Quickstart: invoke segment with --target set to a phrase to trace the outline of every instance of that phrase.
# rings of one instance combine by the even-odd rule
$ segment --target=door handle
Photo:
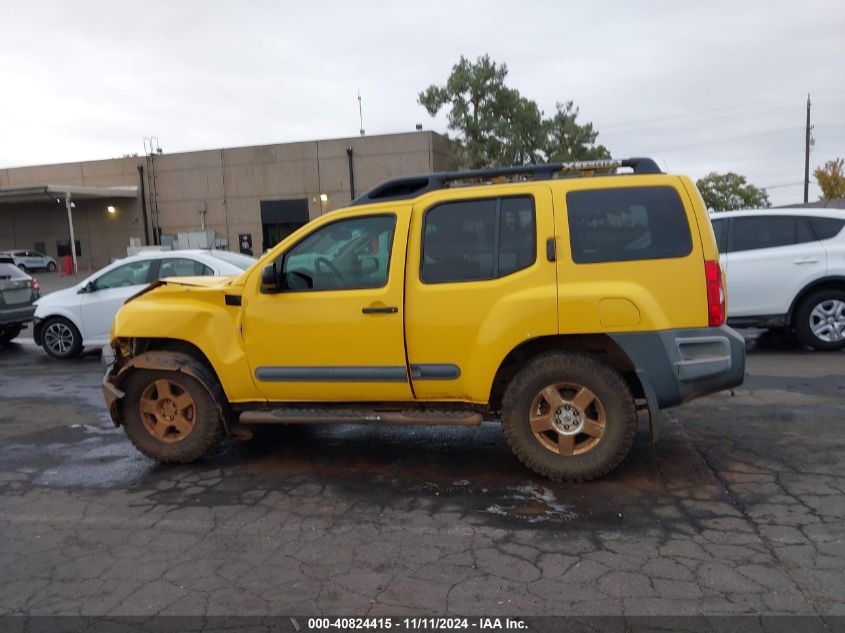
[[[398,307],[364,307],[361,311],[365,314],[381,314],[385,313],[389,314],[398,313]]]
[[[818,263],[820,259],[812,257],[806,257],[804,258],[795,259],[794,262],[797,265]]]

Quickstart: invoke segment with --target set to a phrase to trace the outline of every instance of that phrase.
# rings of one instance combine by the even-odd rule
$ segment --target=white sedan
[[[185,250],[181,251],[151,251],[121,259],[101,269],[75,286],[48,294],[37,301],[34,318],[33,337],[49,356],[61,359],[77,356],[86,345],[102,347],[108,344],[112,323],[117,312],[125,300],[156,280],[167,277],[239,275],[256,261],[252,258],[227,251]]]

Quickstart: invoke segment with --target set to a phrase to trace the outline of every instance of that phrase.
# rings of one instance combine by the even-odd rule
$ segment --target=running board
[[[468,411],[423,411],[407,410],[383,411],[359,409],[299,409],[289,408],[264,411],[245,411],[240,414],[239,421],[243,424],[381,424],[394,425],[447,425],[476,426],[482,424],[482,414]]]

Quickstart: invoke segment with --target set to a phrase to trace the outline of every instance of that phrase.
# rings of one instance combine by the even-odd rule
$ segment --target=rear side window
[[[569,192],[566,196],[572,257],[576,263],[594,263],[673,258],[686,256],[692,251],[692,241],[684,207],[676,189],[666,186],[652,187],[630,187]]]
[[[829,239],[837,235],[845,225],[845,219],[818,217],[807,217],[807,218],[818,240],[824,240]]]
[[[420,277],[424,283],[444,283],[495,279],[529,267],[536,259],[535,207],[532,196],[516,196],[512,197],[450,202],[435,206],[426,212],[425,219]]]
[[[796,227],[795,218],[790,216],[757,216],[755,217],[738,217],[733,219],[733,232],[732,251],[743,251],[792,245],[796,243]]]
[[[164,258],[159,265],[158,278],[175,277],[204,276],[213,276],[214,272],[211,268],[196,260],[184,258]]]

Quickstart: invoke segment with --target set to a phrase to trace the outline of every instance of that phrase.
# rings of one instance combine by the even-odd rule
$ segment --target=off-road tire
[[[535,472],[550,479],[577,482],[598,478],[616,468],[630,451],[637,428],[636,408],[633,394],[619,372],[590,355],[579,353],[550,353],[536,357],[527,363],[512,379],[504,394],[502,406],[502,426],[508,442],[518,459]],[[534,397],[546,387],[558,383],[571,383],[581,385],[593,392],[603,406],[606,414],[605,430],[599,442],[586,453],[564,456],[553,452],[541,444],[530,428],[529,413]]]
[[[19,335],[23,328],[23,326],[18,324],[19,325],[9,325],[0,327],[0,344],[4,345],[8,344]]]
[[[223,422],[213,397],[201,382],[186,373],[175,371],[130,369],[124,385],[124,397],[121,402],[124,431],[133,445],[146,456],[160,463],[188,463],[200,459],[213,447],[221,441],[225,433]],[[141,418],[139,403],[142,394],[149,385],[160,379],[165,379],[176,384],[189,393],[196,408],[192,431],[183,439],[173,443],[168,443],[154,437],[146,428]]]
[[[837,300],[835,301],[845,302],[845,291],[833,289],[824,289],[812,293],[802,301],[795,313],[794,329],[799,340],[805,345],[819,351],[837,351],[845,349],[845,340],[833,341],[824,341],[814,334],[811,327],[811,313],[815,307],[827,301]]]
[[[42,347],[47,354],[52,357],[60,360],[73,358],[78,356],[83,350],[83,342],[80,332],[72,322],[62,317],[51,317],[46,320],[41,327],[41,335]],[[70,347],[64,352],[53,351],[47,343],[47,333],[54,324],[61,325],[67,329],[72,337]]]

